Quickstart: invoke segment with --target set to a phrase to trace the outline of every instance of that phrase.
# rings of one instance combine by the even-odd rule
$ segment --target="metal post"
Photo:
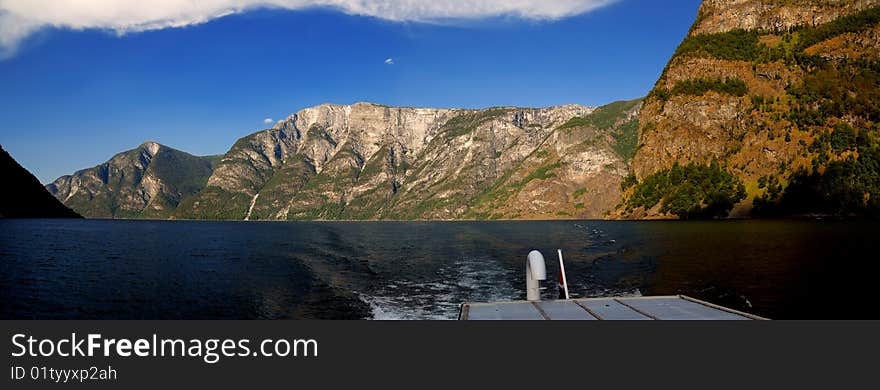
[[[561,249],[558,249],[558,253],[559,261],[561,276],[561,281],[564,291],[564,299],[570,299],[569,291],[567,281],[563,259],[562,253]]]

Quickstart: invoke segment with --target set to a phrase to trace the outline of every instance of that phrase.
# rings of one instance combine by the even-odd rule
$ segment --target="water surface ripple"
[[[229,222],[90,220],[0,220],[0,319],[455,319],[461,302],[524,299],[523,265],[527,251],[539,248],[548,259],[548,276],[554,279],[558,269],[554,250],[563,248],[572,294],[579,297],[684,294],[772,318],[876,318],[878,314],[868,310],[880,295],[875,287],[880,226],[877,222],[787,221],[663,222],[561,221],[531,222]],[[547,300],[556,296],[555,281],[548,282],[543,293]]]

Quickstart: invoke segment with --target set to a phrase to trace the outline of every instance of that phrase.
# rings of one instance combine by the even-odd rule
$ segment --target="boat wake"
[[[421,281],[405,280],[394,280],[370,293],[357,292],[360,299],[370,307],[375,320],[451,320],[457,318],[460,304],[467,301],[499,301],[519,299],[523,292],[512,286],[519,280],[513,270],[506,269],[496,260],[484,257],[463,258],[463,259],[439,268],[430,280]]]

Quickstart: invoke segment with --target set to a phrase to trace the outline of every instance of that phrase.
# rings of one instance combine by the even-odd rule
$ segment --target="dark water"
[[[201,319],[350,318],[455,319],[460,302],[524,299],[524,257],[533,247],[546,254],[550,278],[557,273],[556,247],[564,250],[571,289],[574,296],[645,295],[684,294],[771,318],[842,319],[878,318],[876,308],[880,224],[873,222],[740,221],[724,222],[614,222],[600,221],[560,222],[269,223],[72,220],[0,220],[0,319]],[[544,293],[545,299],[556,296],[555,282],[551,281]]]

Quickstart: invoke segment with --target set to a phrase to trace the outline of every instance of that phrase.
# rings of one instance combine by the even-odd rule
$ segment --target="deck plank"
[[[739,320],[766,319],[760,317],[730,309],[684,296],[651,296],[647,297],[631,297],[583,298],[571,300],[539,301],[534,302],[522,301],[487,303],[466,303],[461,306],[461,319],[468,320],[622,320]]]
[[[610,299],[591,299],[575,300],[580,304],[584,306],[603,320],[652,320],[652,318],[645,316],[630,308],[609,298]]]
[[[620,301],[637,309],[662,320],[748,320],[749,318],[730,312],[714,308],[690,301],[677,297],[660,297],[658,298],[643,299],[633,298],[619,298]]]
[[[546,320],[539,311],[529,302],[517,302],[513,303],[485,304],[470,304],[468,311],[468,320]]]
[[[546,313],[551,320],[597,320],[597,319],[580,306],[571,301],[557,300],[559,301],[541,301],[537,302],[538,306]]]

